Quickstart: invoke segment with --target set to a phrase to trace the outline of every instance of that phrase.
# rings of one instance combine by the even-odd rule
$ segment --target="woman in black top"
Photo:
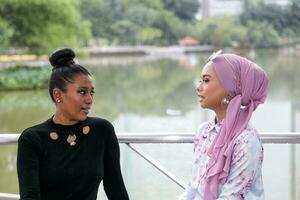
[[[118,142],[115,133],[114,129],[110,122],[103,119],[88,117],[89,110],[93,102],[94,86],[90,73],[83,67],[74,63],[75,53],[70,49],[60,49],[52,54],[49,60],[53,68],[49,83],[49,92],[52,99],[56,106],[55,114],[49,119],[42,123],[24,130],[19,139],[18,144],[18,150],[17,167],[21,200],[96,200],[99,184],[103,178],[104,189],[109,200],[128,200],[129,198],[122,177],[120,167],[120,155]]]

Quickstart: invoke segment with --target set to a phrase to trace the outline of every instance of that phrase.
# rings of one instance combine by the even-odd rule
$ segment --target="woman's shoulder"
[[[197,129],[197,134],[202,132],[206,129],[209,129],[214,127],[214,120],[209,120],[211,121],[206,121],[200,124]]]
[[[89,117],[90,122],[94,124],[99,124],[108,126],[112,126],[112,124],[109,120],[99,117]]]
[[[245,129],[235,138],[235,142],[234,142],[236,145],[241,144],[252,146],[256,146],[258,147],[262,145],[262,143],[259,137],[259,133],[257,129],[252,125],[249,123]]]
[[[23,130],[19,138],[20,139],[29,139],[31,140],[35,138],[36,139],[38,139],[40,137],[40,133],[45,132],[45,130],[48,130],[46,121],[44,122],[43,122],[39,124],[34,125],[25,129],[26,130]]]
[[[248,123],[247,127],[244,129],[238,137],[248,137],[259,138],[259,133],[258,131],[252,124]]]
[[[103,118],[97,117],[89,117],[89,119],[88,119],[92,125],[96,125],[95,126],[107,129],[112,129],[114,128],[112,124],[109,120]]]

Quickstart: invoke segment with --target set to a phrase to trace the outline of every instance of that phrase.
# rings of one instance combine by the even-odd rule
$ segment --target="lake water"
[[[88,68],[95,78],[96,92],[91,116],[98,116],[110,120],[114,125],[117,132],[167,132],[194,132],[200,123],[213,117],[213,113],[199,108],[195,91],[195,83],[198,79],[208,54],[190,54],[155,57],[148,56],[132,57],[102,57],[87,59],[80,59],[80,63]],[[252,122],[261,132],[294,132],[300,130],[300,68],[298,59],[300,52],[287,50],[275,51],[267,50],[252,52],[237,52],[247,57],[250,57],[263,67],[268,74],[270,79],[269,96],[265,104],[260,106],[253,115]],[[263,176],[267,200],[293,200],[300,199],[299,194],[300,187],[299,180],[299,145],[277,144],[264,144],[265,154],[263,170]],[[184,191],[137,155],[125,145],[121,144],[121,162],[124,179],[131,199],[136,200],[153,200],[160,199],[169,200],[176,199]],[[0,133],[18,133],[27,127],[45,120],[52,115],[54,108],[46,90],[39,91],[0,92]],[[190,173],[193,150],[192,144],[142,144],[137,146],[158,161],[185,182],[187,183]],[[18,193],[17,179],[15,166],[16,156],[16,145],[0,146],[0,192]],[[104,199],[102,189],[100,189],[99,199]]]

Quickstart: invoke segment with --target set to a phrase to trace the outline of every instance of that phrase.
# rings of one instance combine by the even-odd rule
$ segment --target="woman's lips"
[[[83,113],[88,114],[90,109],[89,107],[87,108],[81,108],[82,112],[85,112]]]
[[[198,95],[199,99],[199,102],[202,102],[204,98],[204,96],[200,95]]]

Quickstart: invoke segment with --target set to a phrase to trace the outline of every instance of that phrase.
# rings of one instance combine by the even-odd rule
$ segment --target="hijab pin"
[[[222,50],[218,50],[217,52],[212,52],[214,53],[210,56],[209,57],[206,61],[206,62],[213,61],[216,57],[222,53]]]

